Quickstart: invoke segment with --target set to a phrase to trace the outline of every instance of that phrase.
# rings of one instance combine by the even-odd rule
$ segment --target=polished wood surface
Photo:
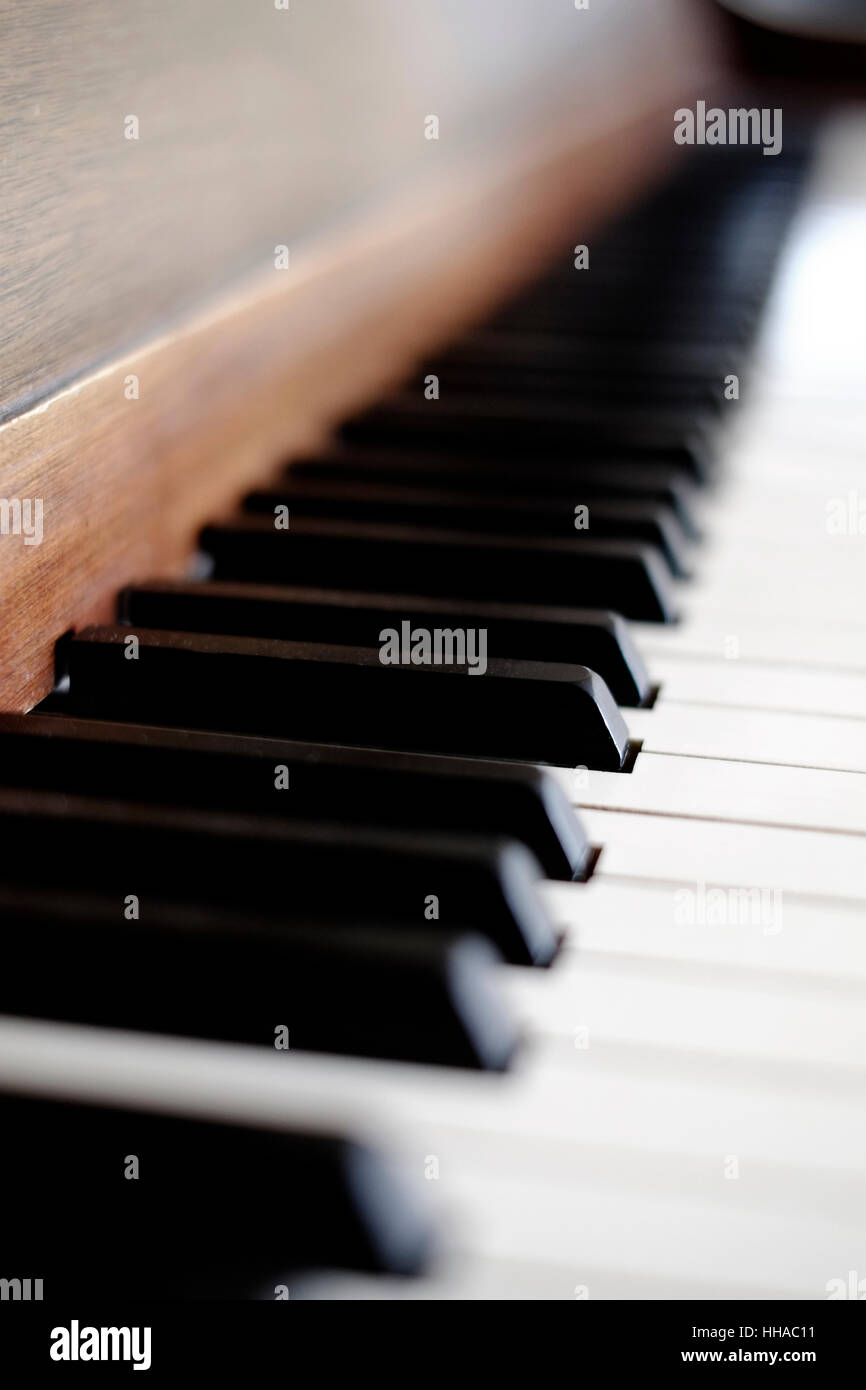
[[[296,255],[307,242],[388,197],[389,191],[438,174],[493,142],[520,135],[531,112],[583,111],[585,94],[602,70],[616,71],[617,53],[641,48],[648,61],[666,61],[665,39],[680,8],[675,0],[656,0],[656,16],[635,0],[612,0],[579,12],[566,0],[354,0],[290,0],[287,10],[268,0],[75,0],[0,0],[0,182],[0,420],[155,333],[168,331],[243,275],[272,266],[275,246],[286,245]],[[440,120],[439,139],[424,138],[429,113]]]

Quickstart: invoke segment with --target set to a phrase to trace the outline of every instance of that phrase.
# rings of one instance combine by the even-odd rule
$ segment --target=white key
[[[822,832],[802,831],[669,816],[582,809],[582,816],[593,843],[604,846],[595,872],[607,877],[762,888],[771,892],[806,895],[817,903],[824,899],[866,899],[866,857],[862,837]]]
[[[686,1279],[654,1270],[650,1277],[634,1277],[627,1272],[600,1265],[591,1271],[590,1282],[573,1283],[572,1266],[560,1266],[544,1259],[518,1260],[485,1256],[476,1250],[440,1263],[435,1276],[412,1280],[356,1276],[337,1273],[303,1276],[292,1283],[290,1298],[300,1301],[548,1301],[653,1299],[658,1300],[698,1300],[722,1298],[741,1301],[753,1301],[767,1297],[767,1287],[748,1282],[750,1272],[744,1268],[736,1282],[713,1282],[713,1270],[705,1271],[705,1276]],[[777,1290],[775,1296],[797,1297],[789,1284],[784,1295]]]
[[[698,1204],[656,1197],[652,1202],[591,1190],[566,1203],[559,1192],[540,1193],[494,1180],[480,1187],[460,1182],[458,1193],[472,1237],[432,1280],[382,1282],[337,1275],[293,1284],[291,1297],[339,1299],[618,1299],[824,1299],[834,1284],[846,1286],[850,1269],[858,1269],[858,1242],[863,1240],[862,1224],[842,1232],[836,1224],[812,1223],[795,1213],[757,1220],[756,1209],[738,1210],[732,1197],[730,1212],[709,1212]]]
[[[699,582],[743,586],[758,586],[755,592],[762,598],[768,586],[779,585],[786,590],[791,586],[821,595],[862,582],[866,568],[863,551],[864,536],[839,536],[820,533],[802,538],[800,545],[772,546],[729,539],[727,543],[700,549],[695,557]],[[810,563],[807,570],[803,564],[803,546],[808,546]],[[821,504],[822,514],[827,509]]]
[[[693,558],[701,567],[727,561],[736,554],[771,556],[773,564],[789,566],[802,559],[802,545],[819,547],[822,561],[833,563],[836,553],[854,552],[858,538],[860,515],[858,486],[862,486],[862,468],[858,477],[856,468],[844,477],[823,476],[818,483],[786,482],[784,491],[770,479],[758,483],[746,477],[737,478],[721,498],[716,493],[702,518],[705,534]],[[772,528],[768,528],[768,517],[772,519]]]
[[[759,974],[697,962],[656,961],[599,952],[585,956],[577,970],[555,971],[541,986],[533,972],[514,968],[505,972],[508,993],[517,1016],[538,1036],[550,1036],[603,1049],[609,1043],[650,1050],[687,1048],[701,1054],[742,1055],[788,1063],[844,1068],[859,1073],[866,1095],[866,992],[862,988],[840,989],[810,983],[802,977],[784,980],[768,972]]]
[[[864,1203],[862,1124],[851,1120],[857,1108],[853,1091],[822,1097],[812,1111],[814,1125],[822,1127],[811,1140],[802,1110],[806,1086],[799,1097],[800,1119],[794,1114],[797,1099],[794,1074],[788,1077],[788,1094],[775,1095],[759,1086],[750,1091],[745,1062],[731,1086],[707,1063],[694,1063],[691,1076],[651,1054],[636,1059],[634,1074],[595,1058],[557,1069],[540,1064],[529,1069],[524,1085],[514,1084],[504,1106],[492,1084],[405,1100],[410,1081],[420,1088],[427,1083],[423,1074],[406,1079],[382,1077],[374,1089],[377,1102],[400,1105],[405,1126],[401,1153],[410,1171],[422,1172],[426,1156],[438,1157],[440,1174],[447,1178],[449,1164],[480,1176],[495,1173],[526,1186],[556,1184],[569,1189],[606,1184],[649,1196],[660,1187],[699,1194],[709,1204],[736,1204],[738,1197],[728,1198],[724,1184],[725,1155],[736,1154],[749,1179],[738,1192],[745,1201],[759,1196],[772,1210],[807,1202],[811,1212],[841,1222]]]
[[[858,583],[840,579],[836,585],[823,578],[819,586],[809,577],[766,576],[757,599],[755,581],[745,574],[741,576],[695,580],[689,587],[689,603],[704,613],[725,613],[734,608],[740,611],[758,610],[769,627],[777,618],[789,623],[801,622],[801,643],[808,640],[809,625],[820,626],[830,611],[835,619],[851,627],[856,626],[862,607],[862,586]]]
[[[552,769],[584,813],[597,809],[654,813],[658,815],[779,826],[863,835],[866,831],[866,775],[697,757],[640,752],[630,774]],[[796,841],[791,842],[790,855],[797,855]],[[861,843],[859,853],[866,860],[866,847]],[[714,833],[718,837],[727,833],[719,827]]]
[[[730,893],[709,888],[658,883],[617,881],[594,875],[587,884],[544,883],[544,898],[559,929],[566,931],[566,943],[554,969],[557,976],[582,968],[585,957],[594,953],[632,957],[637,960],[702,962],[717,967],[731,966],[757,972],[770,972],[778,980],[793,974],[843,990],[866,982],[866,906],[827,902],[820,907],[790,896],[780,901],[772,895]]]
[[[653,709],[629,711],[627,723],[632,737],[643,739],[643,747],[648,752],[786,765],[792,767],[866,772],[866,720],[843,721],[799,714],[721,708],[683,702],[669,703],[663,689]],[[866,790],[861,795],[866,811]]]
[[[704,704],[713,708],[765,709],[782,713],[804,714],[821,718],[842,717],[866,721],[866,675],[811,670],[804,667],[763,665],[739,659],[714,660],[673,652],[651,658],[652,677],[662,686],[659,701],[666,706],[676,704]],[[808,644],[803,645],[803,655],[808,657]],[[627,717],[630,723],[634,715],[630,710]]]
[[[808,670],[825,669],[842,672],[866,672],[866,635],[862,623],[849,620],[846,625],[836,614],[825,612],[818,623],[791,618],[756,621],[754,601],[749,604],[741,595],[739,607],[732,600],[713,612],[701,611],[685,593],[680,602],[682,616],[679,624],[630,624],[640,650],[653,670],[655,657],[688,655],[726,660],[740,659],[761,664],[793,666]]]
[[[385,1116],[370,1113],[366,1106],[347,1105],[348,1095],[338,1092],[336,1105],[302,1071],[281,1067],[281,1057],[263,1048],[27,1019],[0,1014],[0,1088],[41,1096],[109,1104],[127,1101],[173,1113],[257,1121],[267,1124],[294,1123],[325,1129],[347,1125],[368,1136],[383,1129]]]
[[[735,1180],[728,1184],[730,1199],[728,1211],[657,1189],[651,1198],[605,1189],[606,1184],[569,1189],[567,1199],[556,1189],[507,1183],[492,1173],[481,1183],[455,1181],[473,1254],[502,1259],[540,1259],[560,1263],[569,1274],[570,1291],[582,1286],[597,1296],[596,1275],[599,1270],[616,1271],[618,1284],[627,1279],[643,1290],[643,1297],[654,1297],[659,1280],[698,1281],[725,1297],[747,1277],[764,1290],[813,1298],[824,1297],[829,1278],[856,1268],[865,1230],[860,1212],[849,1224],[815,1219],[795,1209],[776,1213],[740,1202]]]

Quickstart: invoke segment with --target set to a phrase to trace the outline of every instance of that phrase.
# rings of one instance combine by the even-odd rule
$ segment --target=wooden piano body
[[[245,488],[317,437],[531,274],[552,250],[576,242],[674,155],[668,114],[710,74],[704,25],[689,7],[660,0],[651,13],[636,0],[578,10],[563,4],[489,0],[471,5],[405,0],[258,8],[193,0],[120,8],[110,0],[32,8],[2,0],[3,63],[12,77],[3,105],[7,133],[0,218],[0,499],[43,499],[43,542],[27,547],[14,535],[0,537],[0,709],[29,709],[54,685],[53,645],[69,629],[110,614],[117,590],[129,580],[182,569],[202,521],[231,505]]]

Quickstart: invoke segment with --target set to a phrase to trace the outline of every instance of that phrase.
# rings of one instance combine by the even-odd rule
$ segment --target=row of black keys
[[[501,958],[530,967],[551,963],[558,937],[535,888],[541,874],[565,879],[588,874],[594,854],[570,805],[551,774],[528,766],[295,743],[41,715],[0,717],[0,833],[4,849],[0,911],[5,932],[0,1011],[12,1015],[257,1045],[273,1055],[276,1030],[287,1027],[290,1051],[277,1053],[282,1067],[305,1049],[502,1071],[520,1043],[493,974]],[[289,1111],[283,1125],[185,1119],[136,1104],[82,1104],[4,1093],[0,1113],[7,1141],[0,1152],[0,1182],[17,1200],[3,1220],[6,1268],[39,1271],[50,1296],[80,1292],[109,1297],[120,1273],[125,1297],[271,1297],[306,1266],[416,1272],[430,1259],[433,1229],[378,1153],[346,1135],[307,1131]],[[87,1214],[87,1241],[70,1240],[45,1213],[59,1207]],[[130,1155],[142,1164],[140,1180],[123,1176]],[[436,916],[424,913],[428,895],[436,895]]]
[[[614,233],[593,263],[596,279],[551,283],[437,364],[443,397],[427,402],[418,390],[352,424],[331,456],[299,462],[274,488],[248,497],[242,516],[203,535],[216,577],[211,582],[141,585],[123,596],[119,627],[82,632],[60,652],[69,687],[48,714],[0,722],[0,821],[5,851],[0,904],[11,948],[0,986],[4,1012],[273,1046],[274,1025],[290,1024],[291,1047],[504,1070],[519,1041],[489,981],[496,959],[538,967],[554,960],[558,937],[535,889],[538,877],[585,878],[595,854],[557,782],[527,762],[628,770],[635,753],[618,707],[651,703],[651,685],[620,616],[666,621],[674,615],[673,578],[684,575],[695,489],[710,476],[719,371],[737,361],[763,294],[791,191],[774,169],[772,195],[729,270],[721,299],[708,273],[706,236],[655,286],[629,315],[608,314],[600,341],[598,310],[641,260],[626,251],[635,234]],[[46,1152],[65,1138],[73,1154],[65,1181],[77,1201],[91,1197],[105,1218],[88,1280],[95,1287],[133,1222],[150,1291],[165,1209],[174,1212],[185,1256],[160,1291],[253,1292],[290,1267],[327,1263],[417,1269],[430,1245],[427,1226],[385,1181],[376,1156],[342,1139],[7,1097],[0,1108],[19,1141],[2,1160],[8,1186],[38,1193]],[[382,666],[377,649],[382,628],[484,629],[488,670],[476,679],[449,668]],[[663,258],[676,190],[632,221]],[[129,1185],[104,1160],[138,1152],[155,1158],[147,1185]],[[749,206],[752,175],[731,177],[724,196]],[[589,506],[589,531],[574,531],[575,506]],[[206,1180],[192,1179],[201,1151],[211,1156]],[[699,196],[718,205],[719,183],[709,180]],[[653,338],[640,333],[641,316],[657,323]],[[18,1235],[34,1249],[25,1218]],[[288,506],[289,530],[274,524]]]
[[[288,1026],[291,1054],[307,1049],[499,1070],[508,1066],[519,1040],[491,978],[498,959],[543,966],[556,955],[557,935],[534,889],[540,873],[564,879],[588,873],[593,856],[571,807],[550,775],[532,767],[309,745],[38,715],[0,718],[0,833],[4,849],[0,905],[5,935],[0,1010],[8,1014],[248,1043],[273,1050],[277,1026]],[[6,1094],[0,1105],[7,1142],[0,1153],[0,1182],[18,1200],[3,1220],[6,1267],[46,1272],[49,1292],[111,1294],[120,1270],[127,1297],[272,1297],[298,1267],[334,1265],[403,1272],[420,1270],[430,1255],[432,1229],[376,1153],[341,1135],[304,1132],[287,1113],[284,1128],[186,1119],[124,1107],[73,1104]],[[44,1220],[47,1192],[55,1205],[87,1213],[88,1241],[70,1241]],[[141,1182],[123,1178],[129,1154],[142,1162]],[[439,919],[424,917],[426,891],[438,897]]]

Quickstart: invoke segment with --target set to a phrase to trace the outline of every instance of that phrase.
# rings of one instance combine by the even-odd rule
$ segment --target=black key
[[[219,633],[299,641],[318,641],[355,646],[379,646],[382,628],[399,628],[404,620],[419,628],[456,627],[486,629],[488,656],[583,665],[601,676],[619,705],[640,706],[651,698],[650,678],[625,622],[615,614],[590,610],[430,599],[407,596],[241,584],[228,581],[186,582],[157,581],[125,591],[121,598],[121,617],[133,625],[147,628]]]
[[[166,1101],[159,1109],[117,1097],[110,1105],[16,1094],[0,1077],[0,1125],[6,1139],[0,1149],[0,1181],[4,1194],[4,1264],[9,1271],[39,1271],[46,1299],[85,1294],[132,1297],[248,1297],[269,1283],[271,1295],[293,1270],[309,1267],[351,1268],[375,1273],[418,1274],[426,1267],[434,1245],[431,1223],[413,1190],[376,1150],[343,1134],[293,1127],[291,1117],[266,1124],[235,1118],[185,1118]],[[86,1218],[86,1238],[71,1240],[69,1223]],[[138,1178],[126,1178],[133,1157],[137,1162]]]
[[[427,401],[421,392],[404,392],[343,426],[340,436],[352,444],[451,449],[463,447],[505,456],[525,453],[569,455],[579,446],[613,458],[634,455],[643,459],[676,462],[700,480],[711,476],[710,421],[699,412],[640,410],[610,414],[577,405],[554,406],[550,401],[517,401],[481,396],[463,396],[451,401]]]
[[[490,939],[510,963],[547,965],[559,945],[550,917],[536,890],[541,868],[527,850],[515,842],[321,824],[286,823],[249,815],[239,817],[37,792],[0,790],[0,842],[5,847],[0,882],[21,889],[37,884],[66,892],[111,896],[122,912],[130,895],[138,900],[141,921],[146,924],[148,904],[198,905],[284,923],[326,922],[350,933],[362,923],[383,925],[405,934],[475,930]]]
[[[654,503],[620,500],[595,500],[585,504],[575,493],[574,500],[540,500],[527,496],[498,496],[485,493],[463,493],[378,485],[320,483],[288,477],[279,489],[253,492],[244,500],[244,510],[274,518],[287,506],[291,517],[332,517],[349,521],[395,524],[504,536],[548,536],[571,540],[579,530],[596,539],[619,539],[640,541],[661,550],[674,576],[685,575],[687,539],[674,513]]]
[[[484,675],[471,676],[464,665],[385,665],[372,649],[106,627],[87,629],[70,640],[65,652],[70,676],[69,710],[70,714],[363,746],[620,770],[628,753],[628,731],[608,689],[598,677],[583,667],[515,661],[488,661]],[[138,659],[125,659],[132,637],[138,641]]]
[[[534,458],[514,459],[501,456],[435,455],[386,449],[369,450],[343,448],[323,456],[299,459],[288,466],[283,476],[288,483],[307,481],[329,487],[336,483],[441,488],[454,492],[530,495],[550,505],[573,509],[575,503],[634,501],[651,503],[669,508],[690,540],[699,536],[694,510],[696,487],[677,466],[585,457],[581,452],[562,460]]]
[[[0,715],[0,785],[271,816],[290,821],[325,821],[416,830],[463,832],[516,839],[531,849],[549,877],[567,880],[586,876],[595,856],[579,819],[555,777],[538,767],[349,748],[45,716]]]
[[[415,528],[299,518],[288,530],[276,530],[272,518],[242,516],[223,525],[207,527],[201,545],[214,558],[216,578],[446,597],[611,609],[635,620],[670,622],[675,613],[671,573],[657,550],[632,542],[597,541],[584,538],[572,540],[529,540]]]
[[[716,411],[724,404],[724,375],[708,381],[692,374],[643,376],[615,370],[606,370],[601,362],[591,367],[570,365],[564,352],[543,361],[524,361],[516,355],[509,360],[486,361],[458,351],[425,363],[425,375],[432,372],[438,377],[442,394],[450,402],[463,396],[535,403],[546,400],[557,406],[563,404],[591,406],[594,413],[648,411],[660,408],[694,413]]]
[[[487,326],[464,337],[449,354],[449,362],[478,362],[492,366],[516,361],[539,372],[568,368],[592,378],[598,373],[614,375],[621,379],[654,382],[660,378],[674,378],[681,381],[719,382],[736,367],[737,355],[722,343],[711,342],[655,343],[650,346],[606,337],[579,337],[579,324],[575,324],[575,335],[571,340],[564,335]]]
[[[118,900],[101,897],[11,896],[0,888],[0,927],[5,964],[0,980],[0,1008],[4,1013],[253,1044],[273,1049],[280,1034],[291,1048],[487,1070],[504,1070],[514,1051],[518,1037],[492,977],[499,956],[483,938],[360,928],[346,931],[313,925],[291,927],[242,912],[233,915],[144,904],[140,920],[127,920]]]
[[[610,291],[612,287],[611,281],[597,283],[596,292],[585,286],[579,297],[566,295],[559,284],[547,298],[539,296],[534,304],[522,304],[519,309],[496,319],[496,327],[560,335],[570,342],[575,338],[590,343],[601,337],[649,352],[655,344],[664,350],[669,344],[690,341],[704,342],[709,334],[728,347],[744,348],[754,333],[760,309],[759,298],[721,302],[721,298],[698,304],[694,284],[674,294],[668,285],[651,295],[644,294],[640,315],[612,308]],[[662,416],[666,421],[680,421],[685,427],[692,419],[701,419],[701,413],[685,404],[680,410],[667,398]],[[618,297],[623,304],[633,292],[641,294],[644,287],[623,277]],[[494,397],[478,395],[482,409],[490,411]],[[643,414],[654,420],[656,412],[645,407],[634,412],[638,419]],[[624,422],[630,439],[633,429],[631,411]],[[448,395],[448,406],[453,409],[453,397]],[[447,387],[447,379],[443,381],[443,401]],[[642,266],[642,275],[650,268]],[[590,408],[588,418],[594,420]]]

